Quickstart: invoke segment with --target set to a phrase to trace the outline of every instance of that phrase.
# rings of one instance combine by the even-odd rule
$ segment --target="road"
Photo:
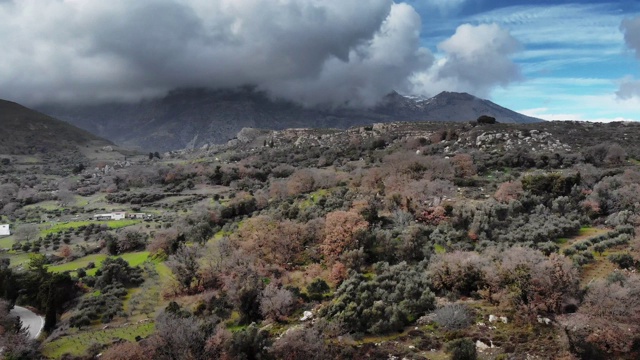
[[[13,310],[11,310],[9,314],[17,316],[21,319],[24,328],[27,328],[31,338],[35,339],[40,333],[44,325],[44,318],[25,308],[19,306],[15,306]]]

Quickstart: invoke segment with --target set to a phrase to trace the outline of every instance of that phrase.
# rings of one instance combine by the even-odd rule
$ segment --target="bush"
[[[476,347],[472,340],[468,338],[463,338],[461,339],[457,339],[451,342],[447,346],[447,350],[451,355],[451,360],[473,360],[477,359],[477,354]]]
[[[400,331],[407,325],[426,312],[434,308],[435,296],[429,289],[429,283],[423,268],[419,265],[414,267],[404,262],[390,267],[387,263],[380,263],[376,265],[378,275],[372,278],[368,278],[363,274],[352,272],[349,278],[343,282],[336,292],[334,302],[323,310],[323,315],[332,320],[341,321],[351,332],[373,333],[377,334],[395,331]]]
[[[330,289],[327,283],[322,279],[315,279],[311,284],[307,286],[307,292],[310,299],[316,301],[321,301],[323,298],[323,294],[327,293]]]
[[[629,254],[613,254],[608,257],[608,260],[615,264],[622,269],[628,269],[636,266],[636,262],[634,258]]]
[[[462,304],[449,304],[440,308],[434,312],[436,323],[447,330],[456,330],[463,329],[469,326],[473,323],[474,317],[470,309],[466,306]]]

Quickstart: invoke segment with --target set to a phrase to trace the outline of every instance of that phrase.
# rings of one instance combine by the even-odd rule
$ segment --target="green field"
[[[74,271],[80,268],[84,268],[91,262],[95,262],[96,268],[87,271],[87,275],[94,275],[102,262],[107,258],[107,254],[92,254],[64,264],[52,266],[47,269],[52,272]],[[145,262],[149,256],[149,252],[140,252],[128,253],[117,256],[122,258],[132,266],[138,266]]]
[[[83,330],[77,334],[62,337],[51,342],[44,344],[42,351],[44,356],[48,358],[58,358],[67,353],[77,356],[84,354],[91,344],[95,343],[100,344],[105,344],[112,343],[113,340],[124,339],[128,341],[135,342],[136,335],[145,338],[154,332],[155,327],[155,323],[144,323],[142,324],[133,324],[129,326],[117,328],[101,330]]]
[[[0,241],[0,249],[5,248],[11,248],[14,242],[13,237],[14,236],[6,236],[8,237],[1,238]]]
[[[87,220],[85,221],[78,221],[63,223],[59,223],[52,226],[41,231],[41,235],[45,236],[50,233],[56,233],[72,228],[77,228],[81,226],[86,226],[90,224],[105,224],[111,229],[116,229],[125,227],[137,224],[141,222],[141,220],[122,220],[100,221],[95,221]]]
[[[10,266],[12,267],[16,267],[23,266],[29,263],[31,254],[27,253],[19,252],[21,253],[16,253],[12,251],[9,251],[9,252],[1,256],[4,258],[9,258],[10,260]]]

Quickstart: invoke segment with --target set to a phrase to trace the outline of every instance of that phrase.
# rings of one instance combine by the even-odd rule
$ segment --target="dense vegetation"
[[[101,352],[101,359],[226,359],[443,358],[540,358],[633,359],[639,355],[640,227],[640,148],[631,140],[640,137],[640,126],[633,124],[546,123],[525,125],[416,123],[378,125],[341,131],[326,130],[244,131],[244,140],[204,150],[130,156],[126,162],[107,150],[88,151],[77,167],[57,175],[43,171],[47,165],[21,166],[11,158],[1,167],[0,208],[4,221],[13,225],[13,236],[0,240],[4,251],[0,275],[0,295],[10,303],[29,305],[44,313],[46,322],[39,352],[49,358],[89,358]],[[92,220],[91,215],[115,210],[148,214],[144,218],[103,222]],[[40,356],[29,352],[24,359]]]

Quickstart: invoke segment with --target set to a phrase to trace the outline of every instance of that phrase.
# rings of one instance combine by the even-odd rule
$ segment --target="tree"
[[[20,360],[39,359],[40,357],[37,351],[38,345],[35,340],[31,340],[28,332],[22,328],[22,324],[20,320],[15,317],[9,315],[10,304],[3,300],[0,300],[0,348],[2,352],[3,359],[11,360],[15,359]]]
[[[500,185],[494,196],[495,199],[501,202],[507,203],[513,200],[517,200],[521,196],[522,196],[524,192],[522,184],[519,180],[514,181],[505,182]]]
[[[275,341],[269,351],[275,358],[285,360],[297,360],[301,359],[312,360],[323,360],[329,358],[329,347],[325,343],[324,335],[318,328],[292,328]]]
[[[496,119],[497,118],[486,115],[482,115],[477,119],[477,123],[480,124],[494,124],[496,123]]]
[[[14,233],[14,236],[17,241],[25,241],[27,242],[34,239],[38,236],[40,232],[38,226],[35,224],[23,224],[18,226]]]
[[[353,212],[337,211],[326,214],[325,227],[325,237],[321,249],[326,258],[332,262],[346,250],[353,249],[358,247],[356,235],[360,232],[366,230],[369,224],[361,215]]]
[[[155,324],[156,330],[154,335],[151,339],[154,349],[154,354],[153,359],[164,360],[201,360],[208,359],[205,348],[206,341],[212,334],[218,319],[214,319],[211,325],[204,323],[193,316],[185,317],[164,312],[157,317]]]
[[[282,288],[272,281],[270,284],[265,287],[261,294],[260,306],[260,310],[265,318],[267,318],[279,321],[289,314],[294,303],[294,297],[291,291]]]
[[[147,235],[139,231],[127,229],[119,233],[117,241],[118,253],[124,253],[144,249],[146,245],[146,241]]]
[[[113,345],[102,354],[101,359],[104,360],[144,360],[148,359],[153,358],[152,353],[149,352],[150,349],[144,348],[137,343],[129,342],[128,341]]]
[[[308,234],[304,225],[290,220],[278,221],[266,216],[259,216],[246,220],[238,230],[233,238],[240,246],[248,252],[269,263],[285,267],[290,268],[296,258],[302,250]]]
[[[182,245],[176,252],[174,255],[170,256],[168,264],[174,275],[183,290],[188,290],[193,282],[197,277],[200,267],[199,259],[201,254],[201,248],[197,246],[192,246]]]

